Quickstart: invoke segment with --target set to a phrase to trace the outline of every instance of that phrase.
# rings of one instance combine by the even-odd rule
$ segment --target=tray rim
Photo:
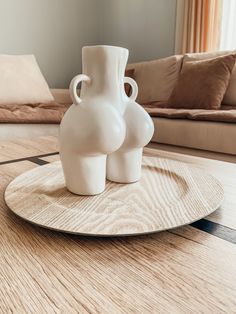
[[[220,202],[210,211],[206,214],[204,214],[195,219],[189,221],[189,222],[177,224],[172,227],[167,227],[160,230],[154,230],[141,232],[125,233],[110,234],[106,233],[102,234],[103,233],[90,233],[66,230],[62,228],[51,227],[45,224],[37,223],[32,220],[28,219],[14,211],[8,204],[6,196],[7,191],[11,184],[13,184],[16,179],[27,174],[27,173],[35,171],[44,167],[49,167],[53,164],[59,164],[61,160],[57,161],[51,162],[42,166],[33,168],[26,171],[17,176],[11,180],[5,189],[4,194],[4,199],[7,206],[8,210],[19,218],[26,222],[35,226],[55,232],[63,233],[81,236],[86,237],[111,238],[122,237],[126,237],[141,236],[150,235],[165,231],[172,230],[191,224],[208,216],[218,209],[219,209],[225,199],[224,189],[220,181],[211,174],[191,164],[186,163],[181,161],[174,160],[157,156],[150,156],[144,155],[143,158],[153,159],[170,160],[179,164],[187,164],[188,168],[195,169],[203,173],[214,180],[218,185],[222,192],[222,196]],[[76,194],[71,193],[75,196]]]

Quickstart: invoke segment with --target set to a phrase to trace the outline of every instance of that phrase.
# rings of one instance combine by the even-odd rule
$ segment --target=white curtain
[[[220,50],[236,50],[236,0],[225,0],[223,1],[222,20],[221,32],[220,45]]]

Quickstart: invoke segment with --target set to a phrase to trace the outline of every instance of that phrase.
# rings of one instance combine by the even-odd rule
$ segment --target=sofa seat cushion
[[[40,123],[47,124],[59,124],[65,112],[69,108],[70,104],[60,104],[56,102],[52,102],[47,104],[45,103],[41,104],[27,105],[0,105],[0,123],[8,123],[15,124],[13,123],[36,124]]]
[[[153,119],[155,130],[152,140],[154,142],[171,145],[216,152],[236,155],[236,147],[235,143],[236,133],[236,123],[230,123],[202,121],[183,119],[169,119],[158,117],[153,117]]]
[[[221,122],[236,123],[236,108],[232,106],[222,106],[220,110],[216,110],[194,109],[184,109],[162,108],[159,107],[163,107],[163,103],[151,103],[143,106],[146,111],[153,117],[159,117],[171,119],[185,119],[203,121],[210,121]]]

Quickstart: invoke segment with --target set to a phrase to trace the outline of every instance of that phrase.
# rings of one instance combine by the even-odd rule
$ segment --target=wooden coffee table
[[[225,190],[225,200],[221,208],[206,218],[187,226],[170,231],[144,236],[125,238],[90,238],[58,233],[34,226],[18,218],[7,209],[3,197],[6,186],[14,177],[28,170],[59,159],[56,139],[51,137],[0,143],[0,186],[1,190],[0,209],[0,313],[49,313],[54,312],[83,313],[205,313],[236,313],[236,165],[230,163],[150,149],[146,149],[146,153],[189,163],[208,171],[221,181]]]

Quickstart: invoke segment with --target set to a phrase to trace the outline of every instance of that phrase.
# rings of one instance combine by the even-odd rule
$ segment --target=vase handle
[[[124,77],[124,84],[127,83],[132,87],[132,91],[131,96],[127,96],[132,100],[135,101],[138,95],[138,86],[135,80],[129,77]]]
[[[69,91],[70,89],[70,95],[74,104],[80,104],[82,101],[82,99],[78,96],[77,91],[77,87],[79,83],[83,81],[88,82],[92,81],[91,80],[88,76],[84,74],[80,74],[80,75],[75,76],[72,80],[70,84]]]

